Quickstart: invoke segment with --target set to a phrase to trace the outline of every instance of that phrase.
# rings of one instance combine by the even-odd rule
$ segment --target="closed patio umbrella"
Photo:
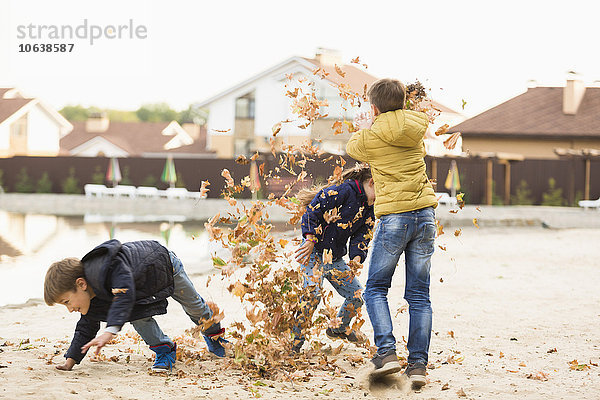
[[[114,157],[112,157],[109,162],[108,170],[107,171],[106,176],[106,180],[110,182],[112,182],[113,187],[117,186],[117,185],[121,180],[122,178],[120,169],[118,159]]]
[[[455,160],[452,160],[445,183],[445,188],[451,190],[451,196],[456,198],[456,191],[460,189],[460,182],[458,170],[457,165]]]
[[[169,184],[171,188],[174,188],[177,180],[174,161],[173,162],[172,156],[169,155],[166,161],[161,177],[161,181],[165,182]]]

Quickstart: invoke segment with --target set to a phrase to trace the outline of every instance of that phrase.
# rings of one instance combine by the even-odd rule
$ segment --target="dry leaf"
[[[459,236],[461,235],[462,231],[462,229],[456,229],[454,232],[454,236],[458,237]]]
[[[455,393],[459,396],[457,397],[467,397],[466,393],[464,392],[463,388],[461,388]]]
[[[445,134],[448,130],[449,129],[449,125],[447,124],[445,124],[441,126],[441,127],[436,130],[435,135],[438,136]]]
[[[478,221],[478,219],[477,218],[473,218],[473,223],[475,227],[479,228]]]
[[[443,142],[444,145],[447,149],[452,150],[456,147],[459,137],[460,139],[461,133],[459,132],[455,132],[457,133],[454,133],[447,139]]]
[[[128,290],[128,288],[112,288],[112,294],[114,295],[123,293],[123,294],[127,292]]]

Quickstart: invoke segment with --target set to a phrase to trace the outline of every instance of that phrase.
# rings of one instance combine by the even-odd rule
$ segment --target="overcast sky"
[[[115,0],[92,1],[76,0],[0,0],[0,87],[17,86],[29,95],[41,98],[58,109],[69,103],[134,110],[143,103],[166,102],[178,110],[211,96],[293,56],[313,57],[316,47],[339,49],[346,61],[358,56],[369,66],[368,71],[378,77],[393,77],[407,82],[419,79],[432,89],[432,97],[445,105],[472,116],[525,91],[529,79],[537,80],[540,85],[562,86],[568,70],[578,71],[589,85],[600,78],[600,53],[598,49],[600,6],[598,1],[449,1],[327,1],[321,0],[281,1]],[[91,26],[123,25],[145,26],[146,38],[98,39],[92,46],[87,39],[18,38],[18,25],[69,25],[74,28],[83,24],[85,18]],[[19,45],[28,43],[75,43],[72,53],[18,53]],[[461,109],[463,98],[466,102],[465,110]]]

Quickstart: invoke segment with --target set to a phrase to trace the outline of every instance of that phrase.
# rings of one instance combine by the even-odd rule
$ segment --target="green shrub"
[[[93,184],[97,184],[102,185],[105,183],[105,175],[100,166],[96,166],[93,174],[92,175],[91,181]]]
[[[158,180],[154,175],[148,175],[142,180],[141,185],[141,186],[156,187]]]
[[[44,172],[41,178],[37,181],[36,186],[36,193],[51,193],[52,191],[52,181],[51,181],[47,172]]]
[[[181,188],[185,188],[186,186],[181,174],[178,171],[176,174],[177,179],[176,182],[176,187]]]
[[[132,185],[132,182],[129,175],[130,173],[130,168],[129,166],[125,166],[123,169],[122,174],[122,178],[120,182],[118,183],[121,185]]]
[[[525,180],[521,180],[516,188],[515,193],[511,197],[511,203],[514,205],[533,205],[533,200],[531,196],[531,191],[528,186],[527,182]]]
[[[17,175],[17,179],[15,185],[15,191],[19,193],[34,193],[34,185],[32,181],[27,172],[27,168],[23,166]]]
[[[504,205],[504,201],[502,197],[497,194],[496,189],[496,183],[493,179],[492,184],[492,205]]]
[[[549,187],[548,191],[542,194],[542,199],[543,197],[542,204],[544,206],[562,206],[566,204],[566,202],[562,196],[562,188],[556,188],[556,182],[554,178],[550,178],[548,182]]]
[[[63,193],[68,194],[78,194],[82,193],[80,186],[79,188],[79,183],[75,175],[75,168],[71,167],[69,170],[69,175],[62,183],[62,187]]]

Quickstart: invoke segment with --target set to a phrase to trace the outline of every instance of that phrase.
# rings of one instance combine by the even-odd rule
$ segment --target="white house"
[[[303,79],[307,82],[313,82],[317,98],[328,102],[329,107],[322,107],[321,114],[327,114],[327,117],[318,119],[304,130],[298,126],[304,124],[300,121],[284,123],[277,137],[278,146],[284,143],[299,145],[310,139],[327,152],[341,154],[345,153],[345,145],[350,135],[346,130],[343,134],[335,135],[332,126],[335,121],[345,118],[351,121],[359,108],[350,106],[347,101],[343,101],[339,94],[338,85],[343,83],[349,86],[355,93],[363,94],[366,87],[378,79],[365,71],[359,63],[343,64],[340,54],[332,50],[318,49],[315,58],[292,57],[214,96],[199,103],[198,106],[208,109],[207,130],[207,148],[216,152],[218,157],[230,158],[240,154],[248,154],[257,150],[266,151],[270,149],[269,141],[272,137],[272,127],[280,121],[297,120],[291,109],[292,99],[286,96],[286,91],[295,89],[288,77],[292,73],[294,80]],[[434,102],[435,106],[442,110],[440,120],[453,120],[453,125],[465,119],[462,116],[446,107]],[[327,75],[323,77],[314,74],[318,68]],[[362,104],[361,110],[368,110],[368,104]],[[342,71],[343,77],[336,71],[336,66]]]
[[[73,129],[72,125],[54,109],[37,98],[26,98],[17,88],[0,88],[0,157],[25,156],[57,156],[60,150],[59,141]]]

